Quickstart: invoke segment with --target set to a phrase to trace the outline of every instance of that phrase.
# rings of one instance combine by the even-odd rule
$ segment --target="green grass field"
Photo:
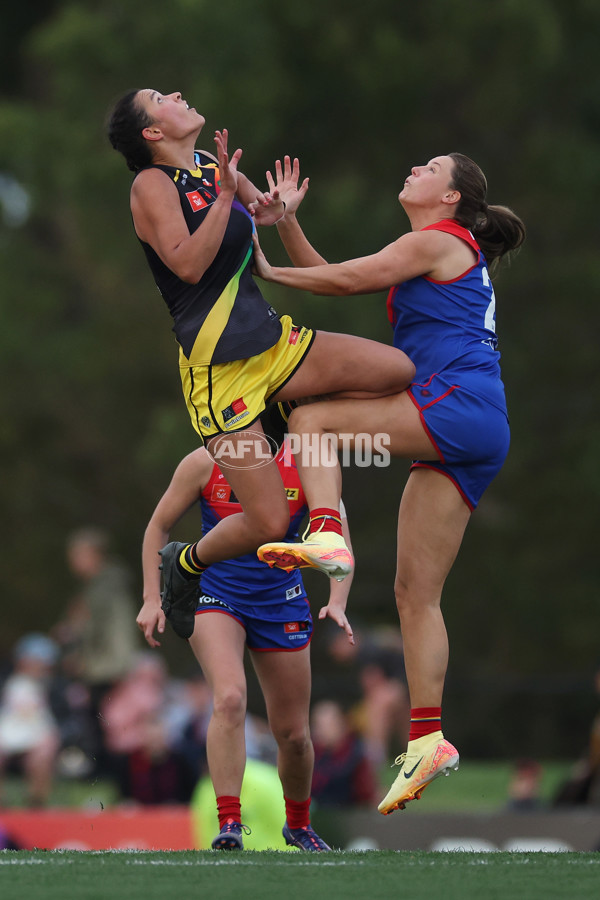
[[[312,854],[273,852],[220,853],[215,851],[181,852],[145,852],[1,851],[0,856],[0,895],[3,900],[20,900],[31,897],[37,900],[155,900],[201,898],[208,900],[305,900],[336,900],[347,897],[374,900],[432,900],[469,900],[480,897],[490,900],[585,900],[600,896],[600,855],[580,853],[423,853],[383,851]]]

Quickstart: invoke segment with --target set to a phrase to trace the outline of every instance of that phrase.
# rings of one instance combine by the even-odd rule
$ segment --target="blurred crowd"
[[[6,777],[18,776],[25,786],[25,803],[36,808],[50,803],[55,785],[68,780],[111,782],[121,801],[146,805],[188,803],[200,779],[207,773],[206,732],[211,712],[211,693],[191,654],[187,677],[173,677],[161,653],[147,649],[135,624],[138,605],[129,571],[111,556],[108,535],[95,527],[75,531],[67,540],[67,561],[78,588],[59,621],[46,633],[25,634],[0,664],[0,806],[3,801],[2,785]],[[356,646],[349,645],[346,635],[337,629],[328,634],[324,650],[345,688],[338,691],[333,678],[330,693],[318,692],[312,710],[312,733],[315,750],[314,801],[324,809],[374,804],[383,786],[379,780],[382,765],[406,743],[409,713],[399,634],[359,633]],[[247,758],[275,765],[277,748],[265,720],[249,713],[246,724]]]
[[[39,808],[51,802],[53,791],[61,781],[109,782],[120,802],[147,805],[189,803],[199,782],[207,775],[206,734],[211,712],[211,692],[191,654],[187,677],[173,677],[161,652],[148,650],[134,622],[139,605],[128,570],[111,556],[108,535],[98,528],[86,528],[69,535],[66,548],[67,561],[78,588],[58,622],[46,633],[25,633],[0,664],[0,807],[7,802],[2,787],[8,776],[17,776],[24,787],[26,805]],[[375,806],[389,776],[387,765],[408,740],[409,708],[399,629],[355,628],[356,644],[351,646],[344,632],[329,623],[320,630],[320,664],[325,663],[326,677],[315,676],[310,724],[316,757],[312,795],[317,807],[326,810]],[[591,724],[589,742],[552,801],[554,806],[600,805],[600,713]],[[508,809],[527,813],[548,805],[540,799],[542,767],[535,759],[516,760],[508,790]],[[275,767],[277,748],[265,719],[248,713],[246,724],[247,759]],[[600,667],[593,686],[600,695]]]

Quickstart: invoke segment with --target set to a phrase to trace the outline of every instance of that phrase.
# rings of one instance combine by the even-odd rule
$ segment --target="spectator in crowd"
[[[170,745],[166,723],[159,714],[148,713],[140,724],[140,744],[130,752],[120,756],[115,767],[116,780],[123,798],[144,805],[185,804],[190,802],[198,778],[185,756]]]
[[[185,683],[185,694],[187,701],[187,714],[179,733],[176,738],[175,747],[185,758],[188,764],[198,778],[206,774],[207,770],[206,741],[208,727],[212,711],[212,693],[201,671],[195,670]]]
[[[105,696],[100,709],[100,721],[103,732],[103,739],[108,753],[112,756],[129,753],[140,748],[144,744],[148,720],[165,714],[167,703],[167,688],[168,676],[166,664],[163,659],[148,652],[137,653],[132,662],[130,672]]]
[[[600,711],[592,718],[587,748],[581,758],[575,763],[569,777],[560,787],[555,797],[554,802],[556,806],[586,804],[600,805]],[[596,694],[600,695],[600,663],[594,675],[594,686]]]
[[[332,632],[327,648],[328,655],[342,674],[346,698],[351,701],[349,715],[351,723],[363,738],[365,749],[373,766],[377,770],[391,758],[393,743],[406,743],[409,727],[410,711],[403,657],[402,639],[398,628],[366,628],[355,628],[355,644],[340,640],[338,633]]]
[[[58,655],[58,648],[50,638],[40,633],[32,633],[25,636],[17,643],[14,654],[14,669],[5,682],[0,701],[0,778],[8,768],[23,774],[26,780],[29,806],[41,806],[47,803],[53,780],[56,759],[60,745],[59,729],[51,711],[48,696],[49,681]]]
[[[347,716],[339,703],[332,700],[321,700],[314,705],[311,717],[311,730],[315,753],[315,762],[312,787],[312,795],[321,807],[347,807],[371,804],[375,800],[377,786],[373,770],[360,737],[351,727]]]
[[[109,535],[98,527],[88,527],[73,532],[67,539],[67,558],[70,569],[81,584],[81,589],[72,601],[63,620],[54,627],[53,634],[62,647],[66,665],[73,675],[79,676],[88,687],[90,698],[90,711],[95,727],[96,752],[100,771],[104,768],[103,736],[98,717],[104,696],[129,672],[132,660],[141,647],[134,619],[136,608],[128,571],[110,556]]]
[[[362,698],[352,711],[352,718],[355,726],[363,737],[367,754],[373,766],[378,770],[390,757],[392,745],[396,743],[403,744],[407,742],[410,719],[410,708],[407,685],[403,673],[402,658],[398,654],[386,652],[382,649],[370,648],[361,657],[359,676]]]
[[[517,761],[513,769],[509,787],[508,810],[518,812],[530,812],[539,810],[541,805],[540,792],[540,785],[542,770],[540,763],[533,759],[525,758]]]

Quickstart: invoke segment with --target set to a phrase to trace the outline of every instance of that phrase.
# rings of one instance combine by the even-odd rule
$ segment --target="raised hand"
[[[290,157],[285,155],[282,166],[281,160],[277,160],[275,164],[275,179],[269,170],[266,175],[270,193],[274,196],[275,192],[286,205],[285,214],[289,215],[294,214],[302,201],[309,187],[309,179],[306,177],[299,188],[298,183],[300,176],[299,158],[294,158],[293,164]]]
[[[273,225],[282,219],[285,213],[285,206],[280,198],[277,189],[271,193],[259,194],[256,200],[249,204],[248,208],[257,225]]]
[[[217,155],[219,167],[220,179],[220,190],[235,193],[238,185],[238,178],[237,167],[242,154],[242,150],[238,148],[233,154],[230,160],[228,153],[228,130],[223,128],[223,131],[216,131],[214,140],[217,146]]]

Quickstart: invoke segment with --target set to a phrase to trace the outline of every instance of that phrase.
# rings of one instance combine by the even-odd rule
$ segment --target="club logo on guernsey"
[[[297,585],[287,590],[286,591],[286,602],[301,594],[301,585]],[[299,623],[291,623],[296,625]]]

